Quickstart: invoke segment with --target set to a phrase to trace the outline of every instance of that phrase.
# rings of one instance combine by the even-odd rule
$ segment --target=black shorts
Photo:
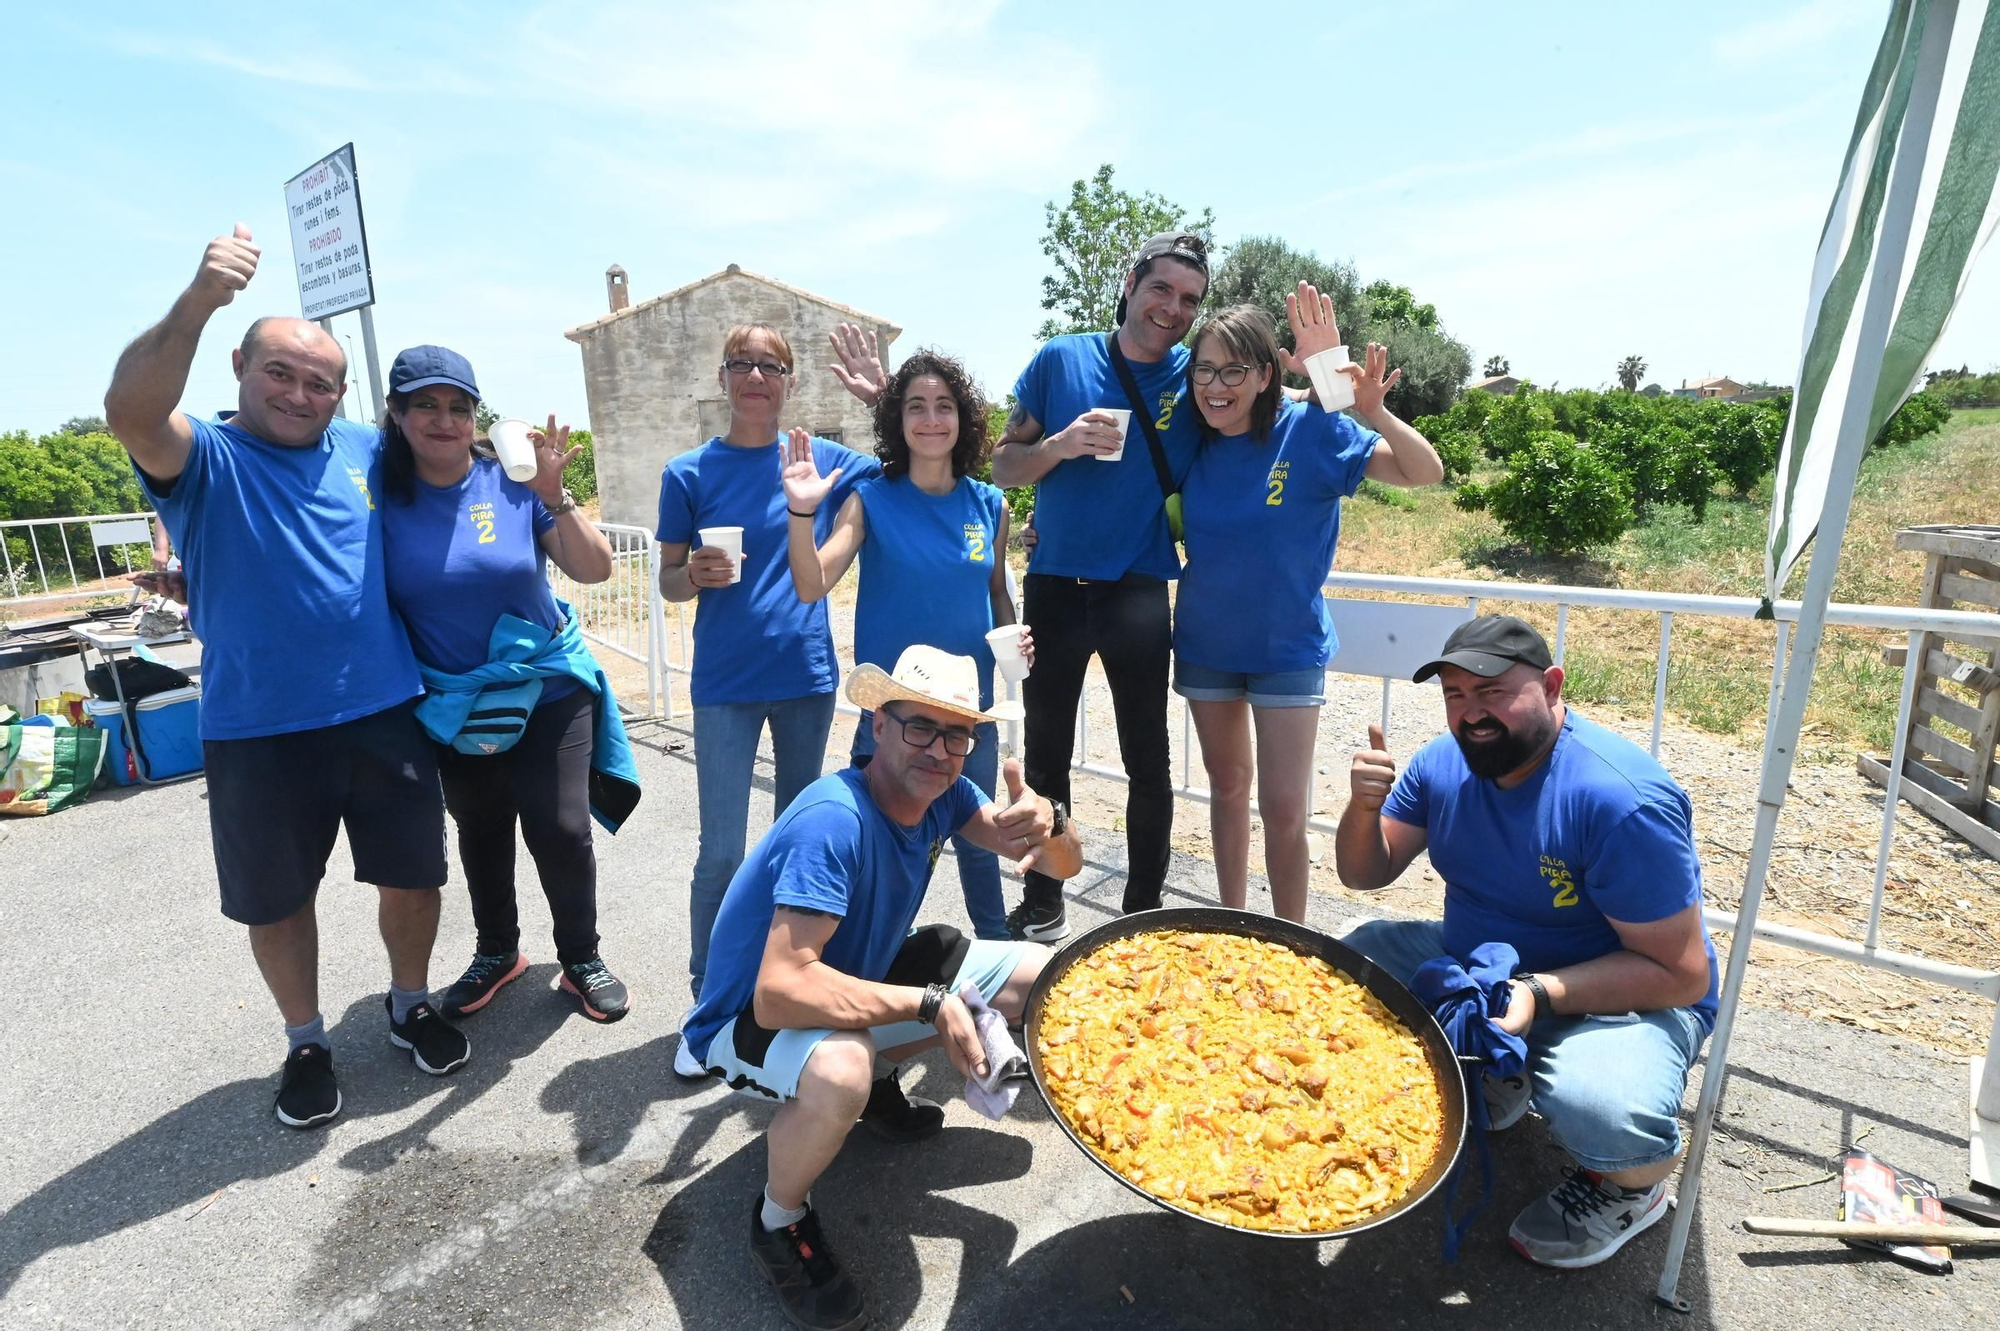
[[[434,747],[414,717],[415,701],[329,727],[247,739],[203,741],[211,830],[223,915],[246,925],[277,924],[312,901],[343,823],[347,832],[356,878],[365,883],[408,889],[435,889],[447,880],[443,806]]]

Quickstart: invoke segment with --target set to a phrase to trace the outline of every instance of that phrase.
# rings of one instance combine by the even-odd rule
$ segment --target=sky
[[[1605,6],[1601,4],[1202,5],[978,0],[542,5],[503,1],[269,7],[113,2],[83,7],[36,6],[12,13],[0,151],[0,429],[48,430],[70,416],[97,413],[118,350],[166,312],[212,238],[242,221],[266,252],[257,280],[210,324],[182,405],[203,416],[235,404],[228,352],[251,317],[299,312],[282,184],[331,150],[353,141],[373,271],[381,365],[411,343],[441,342],[470,357],[489,403],[506,414],[588,423],[579,350],[562,332],[605,313],[604,269],[621,263],[639,301],[736,263],[901,324],[898,353],[931,344],[964,357],[990,394],[1005,394],[1036,346],[1045,204],[1108,161],[1120,186],[1215,210],[1218,242],[1266,234],[1412,288],[1481,364],[1496,353],[1541,385],[1600,386],[1634,353],[1662,385],[1711,374],[1790,384],[1797,373],[1807,279],[1887,0]],[[1989,253],[1931,363],[1987,370],[2000,363],[2000,263]],[[336,319],[362,380],[359,317]],[[800,348],[805,373],[825,374],[823,348]]]

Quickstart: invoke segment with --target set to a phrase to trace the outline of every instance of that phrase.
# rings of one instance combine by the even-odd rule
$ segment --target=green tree
[[[1146,238],[1168,230],[1184,230],[1200,235],[1205,242],[1212,242],[1213,214],[1207,207],[1194,217],[1179,205],[1149,191],[1136,195],[1113,185],[1114,167],[1106,162],[1090,180],[1075,180],[1070,198],[1060,209],[1053,200],[1046,204],[1045,232],[1040,246],[1054,264],[1056,272],[1043,278],[1043,307],[1055,313],[1041,325],[1037,335],[1045,339],[1062,334],[1108,330],[1115,325],[1115,310],[1132,257]]]
[[[108,426],[104,418],[97,415],[72,416],[58,427],[57,433],[73,435],[108,434]]]
[[[1638,355],[1629,355],[1618,363],[1616,376],[1621,386],[1628,391],[1636,391],[1648,367],[1646,362]]]
[[[1510,374],[1510,364],[1504,356],[1494,355],[1487,359],[1482,372],[1483,376],[1488,378]]]
[[[1561,433],[1552,431],[1538,434],[1511,458],[1505,475],[1484,491],[1485,504],[1506,532],[1538,554],[1567,555],[1617,540],[1635,519],[1628,478],[1609,458]]]
[[[1368,285],[1363,292],[1369,299],[1376,319],[1383,322],[1408,325],[1427,330],[1437,328],[1438,316],[1434,305],[1417,303],[1408,287],[1397,285],[1384,280],[1379,280]]]
[[[482,400],[475,404],[475,423],[477,434],[482,438],[486,437],[493,424],[502,419],[502,415]]]

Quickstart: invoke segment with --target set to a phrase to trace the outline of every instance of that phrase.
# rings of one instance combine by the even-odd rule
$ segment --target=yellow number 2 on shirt
[[[478,543],[494,543],[496,539],[493,520],[489,517],[481,517],[475,520],[480,533]]]
[[[1269,491],[1266,502],[1267,506],[1281,506],[1285,482],[1284,477],[1271,477],[1266,481]]]

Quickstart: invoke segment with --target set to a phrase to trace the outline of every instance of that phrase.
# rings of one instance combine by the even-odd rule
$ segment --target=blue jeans
[[[1581,1166],[1603,1173],[1641,1168],[1675,1158],[1682,1147],[1678,1117],[1688,1072],[1707,1034],[1692,1009],[1684,1007],[1613,1015],[1539,1017],[1526,1036],[1534,1108],[1543,1115],[1555,1139]],[[1424,962],[1446,954],[1439,922],[1369,921],[1353,929],[1342,939],[1406,984]]]
[[[960,835],[951,838],[967,911],[978,940],[1003,941],[1009,938],[999,859],[993,852],[982,849]],[[999,751],[997,726],[989,721],[975,726],[977,738],[973,751],[965,759],[962,774],[992,800],[997,790]],[[850,753],[857,759],[873,754],[872,713],[863,712],[856,730]]]
[[[774,821],[806,785],[820,777],[836,699],[830,692],[768,702],[713,705],[695,708],[693,724],[699,816],[699,847],[691,881],[691,991],[698,998],[714,922],[724,895],[745,855],[749,798],[760,735],[768,721],[775,758]]]

